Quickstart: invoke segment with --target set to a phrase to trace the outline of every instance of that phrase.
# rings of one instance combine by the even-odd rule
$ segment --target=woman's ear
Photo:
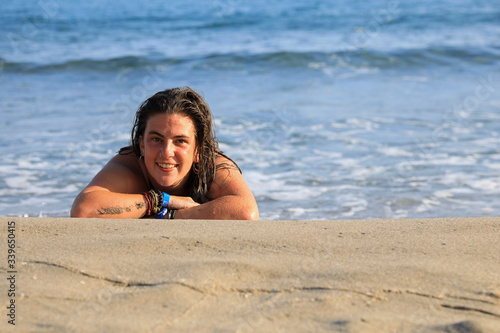
[[[139,142],[141,155],[143,155],[144,149],[144,144],[143,137],[141,136],[139,136]]]
[[[196,148],[194,153],[194,157],[193,162],[195,163],[199,163],[200,158],[199,157],[199,152],[198,148]]]

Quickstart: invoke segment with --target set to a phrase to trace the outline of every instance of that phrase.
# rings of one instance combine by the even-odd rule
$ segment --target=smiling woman
[[[71,210],[71,217],[136,218],[148,217],[190,219],[258,219],[258,208],[254,197],[242,176],[240,168],[219,149],[215,137],[210,110],[202,98],[191,88],[175,88],[159,92],[144,102],[137,111],[131,139],[131,145],[120,150],[94,178],[86,188],[76,197]]]

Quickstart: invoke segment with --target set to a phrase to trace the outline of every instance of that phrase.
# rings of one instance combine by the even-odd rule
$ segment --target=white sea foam
[[[395,210],[393,210],[392,206],[392,202],[387,202],[384,206],[383,208],[385,213],[387,217],[394,218],[403,218],[407,217],[409,213],[408,210],[400,208],[398,208]]]
[[[417,207],[416,212],[421,213],[434,209],[435,206],[439,206],[440,204],[440,202],[436,200],[434,200],[430,198],[424,198],[422,201],[421,205]]]
[[[483,165],[491,169],[500,170],[500,163],[486,163],[484,164]]]
[[[343,168],[348,168],[350,169],[356,166],[358,166],[359,161],[357,159],[351,158],[339,158],[341,159],[336,159],[332,161],[333,163],[338,164]]]
[[[274,179],[262,173],[254,170],[250,170],[244,173],[244,175],[247,183],[254,193],[255,196],[266,196],[271,191],[277,190],[283,188],[284,180]]]
[[[369,177],[382,173],[388,170],[387,169],[386,167],[378,166],[370,166],[368,167],[359,167],[352,170],[351,175],[352,177],[356,179],[363,178],[363,179]]]
[[[313,152],[316,157],[320,156],[335,159],[340,159],[343,155],[343,153],[341,152],[335,152],[322,150],[316,149],[312,149]]]
[[[9,177],[5,179],[5,184],[12,189],[23,189],[29,187],[32,182],[33,179],[34,181],[34,177],[30,175],[26,175],[28,176],[19,176]]]
[[[379,128],[379,125],[375,122],[367,119],[357,118],[348,118],[345,123],[351,127],[364,129],[368,131],[371,131],[377,128]]]
[[[268,195],[271,198],[277,201],[298,202],[302,202],[305,200],[319,197],[323,193],[327,191],[327,189],[319,187],[292,186],[289,185],[284,187],[280,190],[274,190],[269,192]]]
[[[494,147],[498,147],[498,146],[500,143],[500,137],[496,137],[492,136],[494,137],[489,137],[481,138],[477,139],[472,142],[472,145],[477,147],[479,148]]]
[[[495,210],[491,207],[483,207],[481,210],[482,213],[488,215],[495,212]]]
[[[329,190],[335,193],[342,191],[350,190],[354,191],[362,189],[361,188],[360,186],[352,185],[348,184],[350,185],[345,184],[347,185],[334,185],[329,187]]]
[[[406,75],[402,76],[402,79],[406,81],[424,82],[427,82],[429,79],[429,77],[425,76],[415,76]]]
[[[314,209],[308,209],[300,207],[294,207],[286,209],[287,212],[290,213],[292,219],[302,219],[305,217],[311,216],[311,215],[316,213],[316,210]]]
[[[500,176],[498,176],[494,178],[482,179],[478,180],[470,181],[468,185],[473,188],[483,191],[499,193],[500,195]]]
[[[338,195],[336,199],[337,203],[342,209],[342,216],[347,217],[352,217],[356,214],[362,211],[366,210],[368,205],[366,199],[357,195],[353,193],[342,194]]]
[[[360,200],[356,202],[349,202],[342,206],[344,208],[348,208],[349,210],[341,214],[345,217],[352,217],[356,214],[367,209],[367,205],[366,200]]]
[[[477,159],[473,156],[448,156],[444,158],[442,156],[428,154],[430,155],[422,155],[415,158],[409,159],[404,161],[397,164],[397,168],[402,169],[407,169],[408,167],[425,166],[433,165],[442,166],[446,165],[455,166],[460,166],[477,165]]]
[[[452,198],[457,194],[463,195],[476,193],[472,189],[464,187],[459,187],[461,188],[453,188],[442,190],[435,191],[433,194],[434,197],[442,199],[448,199]]]
[[[16,184],[16,187],[12,187],[7,189],[0,189],[0,196],[16,196],[39,195],[37,196],[51,195],[61,193],[75,193],[81,189],[75,184],[69,184],[63,187],[51,186],[45,186],[44,182],[39,182],[31,181],[26,183]]]
[[[377,150],[383,154],[387,156],[395,156],[399,157],[404,156],[411,156],[414,154],[406,150],[396,147],[379,147]]]

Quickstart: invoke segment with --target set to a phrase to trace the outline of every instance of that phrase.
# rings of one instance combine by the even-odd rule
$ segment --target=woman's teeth
[[[174,168],[175,166],[175,164],[166,164],[158,163],[158,165],[162,168],[167,169]]]

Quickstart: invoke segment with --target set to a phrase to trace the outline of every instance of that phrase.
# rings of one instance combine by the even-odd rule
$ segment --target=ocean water
[[[390,1],[260,1],[221,0],[207,1],[88,1],[29,0],[0,3],[0,216],[68,216],[74,197],[128,140],[135,110],[142,101],[159,90],[188,85],[202,93],[214,113],[218,139],[223,150],[239,164],[258,201],[262,219],[338,219],[500,216],[500,8],[498,0]]]

